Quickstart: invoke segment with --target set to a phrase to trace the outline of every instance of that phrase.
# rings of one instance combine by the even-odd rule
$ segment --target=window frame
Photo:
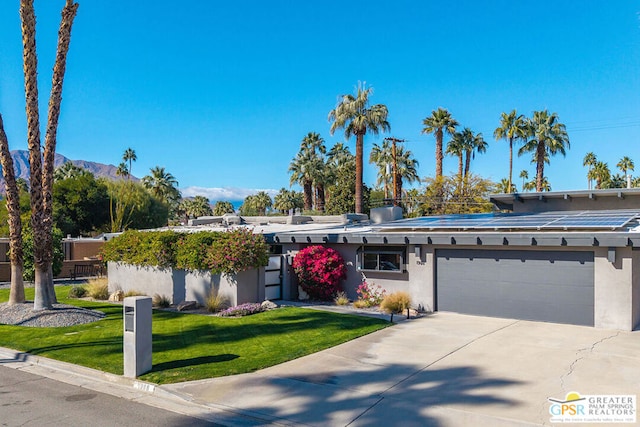
[[[406,272],[406,247],[402,246],[360,246],[356,252],[356,270],[366,272],[379,272],[395,274],[401,274]],[[380,255],[394,255],[399,257],[399,262],[398,269],[380,269],[381,263]],[[365,255],[376,255],[376,268],[364,268],[365,264]]]

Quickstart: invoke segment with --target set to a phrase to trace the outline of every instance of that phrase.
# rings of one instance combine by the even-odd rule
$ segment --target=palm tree
[[[525,180],[529,178],[528,171],[526,170],[522,170],[519,175],[520,179],[521,177],[523,181],[522,187],[524,191],[525,189]]]
[[[458,178],[462,180],[463,174],[463,168],[465,148],[464,137],[461,132],[454,132],[451,140],[447,144],[445,153],[449,155],[458,157]]]
[[[465,153],[465,165],[464,174],[465,178],[469,173],[471,159],[475,157],[475,152],[481,153],[485,153],[487,148],[488,144],[484,141],[482,133],[474,134],[469,128],[465,128],[462,133],[463,137]]]
[[[230,213],[235,213],[235,209],[230,201],[217,201],[214,206],[213,209],[213,215],[218,216],[222,216],[225,214]]]
[[[608,188],[611,177],[610,170],[607,163],[600,161],[596,161],[591,170],[588,177],[591,180],[596,180],[596,189]]]
[[[41,145],[38,102],[37,75],[37,61],[35,31],[35,13],[33,7],[33,1],[22,0],[20,10],[22,24],[23,52],[27,125],[27,140],[29,153],[30,173],[30,191],[31,219],[34,235],[34,264],[37,282],[35,286],[34,310],[39,310],[51,308],[53,304],[49,298],[49,294],[43,280],[46,273],[44,262],[44,245],[42,209],[42,178]]]
[[[542,191],[548,192],[552,190],[552,188],[546,176],[544,176],[542,181],[541,190]]]
[[[554,113],[549,114],[547,110],[533,112],[533,118],[528,120],[529,136],[532,138],[524,144],[517,153],[521,155],[528,152],[534,153],[534,160],[536,164],[536,191],[539,192],[543,190],[544,167],[545,161],[558,152],[566,156],[566,151],[570,146],[569,139],[565,125],[559,122],[558,115]]]
[[[446,109],[440,107],[432,112],[431,116],[426,117],[423,121],[424,127],[422,133],[427,134],[434,133],[436,140],[436,179],[442,177],[443,149],[443,137],[444,131],[450,135],[453,136],[456,127],[458,123]]]
[[[254,195],[254,200],[255,206],[258,211],[260,215],[266,215],[267,209],[271,207],[273,203],[271,198],[265,191],[261,191]]]
[[[395,156],[393,152],[393,146],[389,140],[384,140],[382,146],[375,144],[370,155],[370,163],[375,163],[378,168],[378,178],[377,185],[382,185],[384,189],[385,198],[389,198],[389,189],[395,182],[395,188],[393,188],[394,204],[397,204],[402,197],[403,180],[412,183],[419,179],[417,171],[418,162],[414,159],[411,151],[405,149],[401,146],[396,146]]]
[[[346,146],[342,142],[338,142],[330,150],[327,155],[327,163],[338,168],[346,165],[350,168],[351,164],[355,165],[355,157]]]
[[[356,95],[343,95],[336,108],[330,111],[328,118],[332,124],[330,130],[332,136],[337,129],[344,129],[347,140],[354,134],[356,138],[355,197],[355,213],[363,213],[363,143],[364,137],[368,131],[377,136],[381,131],[386,132],[390,130],[390,126],[387,120],[388,110],[384,104],[377,104],[369,107],[369,96],[373,94],[373,87],[366,88],[366,83],[358,83],[356,89]]]
[[[145,188],[149,189],[154,195],[168,204],[177,201],[180,197],[180,193],[177,188],[178,182],[172,174],[166,171],[164,167],[156,166],[150,169],[150,175],[143,177],[142,182]]]
[[[324,144],[324,140],[318,133],[310,132],[303,139],[301,145],[301,150],[309,154],[310,168],[313,185],[315,189],[315,196],[314,198],[316,210],[323,212],[325,203],[325,185],[327,181],[327,169],[325,166],[324,155],[326,152],[326,148]]]
[[[198,195],[190,199],[184,199],[181,201],[179,210],[185,215],[185,219],[188,221],[189,218],[197,218],[203,216],[209,216],[213,213],[208,199],[206,197]]]
[[[8,214],[10,258],[11,266],[11,281],[10,294],[8,304],[11,305],[25,303],[25,296],[23,278],[23,260],[22,225],[20,211],[18,186],[16,181],[13,161],[9,149],[8,141],[3,124],[2,116],[0,113],[0,162],[5,183],[6,201],[7,210]]]
[[[81,176],[81,175],[91,173],[83,168],[79,167],[75,165],[71,162],[67,162],[55,169],[53,177],[55,181],[59,181],[71,178],[75,178]]]
[[[631,188],[626,186],[631,184],[627,182],[629,176],[626,177],[618,173],[616,174],[611,176],[609,181],[608,184],[608,188]]]
[[[498,193],[505,193],[503,194],[513,193],[517,192],[517,189],[514,184],[510,183],[510,182],[508,178],[502,178],[498,184],[496,186],[495,191]]]
[[[624,156],[616,165],[621,171],[626,178],[627,184],[627,188],[631,188],[631,175],[627,173],[629,172],[627,171],[634,171],[634,163],[632,159],[627,156]]]
[[[324,156],[326,149],[323,138],[317,133],[313,132],[309,132],[301,141],[300,150],[290,165],[289,171],[292,175],[290,179],[290,184],[297,182],[302,186],[305,198],[305,210],[311,210],[315,199],[316,210],[324,211],[324,200],[325,198],[324,189],[327,179],[327,168],[325,167]]]
[[[129,170],[125,162],[121,162],[118,166],[115,173],[116,173],[117,176],[129,176]]]
[[[39,125],[38,91],[37,84],[37,59],[35,29],[35,14],[32,0],[20,0],[20,12],[23,46],[23,69],[25,81],[25,90],[27,125],[27,143],[29,149],[31,222],[33,231],[34,243],[35,296],[34,301],[34,310],[50,309],[53,303],[57,302],[53,285],[52,262],[53,256],[52,213],[53,162],[55,153],[58,119],[60,110],[62,85],[66,68],[66,56],[68,51],[72,24],[78,5],[71,0],[67,0],[62,12],[62,17],[59,29],[56,58],[53,70],[52,87],[49,100],[48,118],[46,128],[44,154],[44,169],[42,163],[41,140]]]
[[[314,179],[313,170],[313,159],[308,152],[299,152],[290,164],[288,171],[291,173],[290,184],[298,183],[303,187],[304,201],[304,210],[312,210],[313,194],[313,177]]]
[[[589,177],[593,168],[597,161],[596,155],[592,152],[588,152],[585,156],[583,160],[583,166],[588,166],[588,171],[587,175],[588,179],[588,189],[591,190],[592,186],[592,179],[590,178]]]
[[[494,130],[494,137],[496,140],[505,139],[509,142],[509,168],[508,187],[509,189],[506,193],[516,192],[510,190],[512,183],[513,155],[513,145],[515,141],[526,139],[527,135],[526,119],[525,119],[524,115],[518,115],[516,109],[514,109],[509,113],[501,112],[500,126]]]
[[[54,251],[53,236],[53,202],[54,166],[57,141],[57,133],[64,78],[66,70],[66,60],[71,38],[72,25],[77,12],[78,4],[71,0],[67,0],[62,10],[58,36],[56,58],[53,69],[51,88],[48,107],[48,112],[43,159],[42,176],[42,207],[41,222],[35,221],[33,229],[34,235],[34,247],[39,249],[33,252],[41,252],[42,270],[47,275],[43,277],[45,282],[42,286],[48,294],[48,301],[52,304],[57,302],[53,279],[53,255]],[[41,308],[49,308],[45,300]],[[38,303],[34,301],[34,309],[39,309]],[[43,243],[36,243],[41,238]],[[36,288],[38,280],[36,276]],[[41,256],[36,255],[36,259]]]
[[[133,161],[137,161],[137,156],[135,152],[136,151],[131,148],[127,148],[123,154],[122,160],[125,162],[129,161],[127,178],[130,179],[130,178],[132,174],[132,163]]]
[[[409,150],[405,150],[403,146],[398,146],[396,152],[396,180],[395,178],[396,187],[394,191],[397,198],[402,198],[403,190],[403,182],[412,183],[419,180],[419,176],[417,170],[419,163],[413,156],[412,152]]]
[[[282,187],[278,194],[274,195],[274,202],[273,207],[283,213],[292,212],[297,208],[303,208],[303,198],[301,193],[292,190],[288,190]]]
[[[391,192],[391,189],[393,178],[390,166],[393,163],[391,141],[385,139],[381,146],[374,143],[369,158],[369,163],[372,163],[376,165],[378,169],[378,178],[376,182],[376,186],[382,186],[384,194],[384,198],[388,199]]]

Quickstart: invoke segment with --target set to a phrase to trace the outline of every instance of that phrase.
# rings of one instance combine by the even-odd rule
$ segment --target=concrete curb
[[[200,403],[185,394],[180,393],[165,389],[160,385],[97,370],[6,348],[0,347],[0,366],[21,370],[58,381],[140,403],[227,426],[285,425],[270,417],[264,417],[234,408],[230,408],[210,403]]]

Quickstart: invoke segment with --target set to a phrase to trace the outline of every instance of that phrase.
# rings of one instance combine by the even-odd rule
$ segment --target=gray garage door
[[[436,286],[437,310],[479,315],[594,326],[594,287],[593,252],[524,251],[482,250],[447,250],[436,250]]]

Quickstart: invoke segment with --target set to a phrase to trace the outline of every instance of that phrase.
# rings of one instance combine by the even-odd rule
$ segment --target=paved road
[[[174,427],[185,426],[213,426],[217,424],[181,415],[175,413],[64,383],[19,370],[0,366],[0,426],[90,426],[94,427],[107,426],[170,426]]]

